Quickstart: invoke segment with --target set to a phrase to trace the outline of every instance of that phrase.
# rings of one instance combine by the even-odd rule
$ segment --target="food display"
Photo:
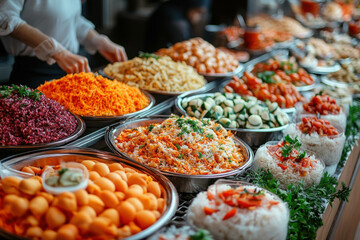
[[[206,229],[213,235],[215,239],[247,239],[251,240],[260,239],[285,239],[287,234],[287,229],[289,218],[289,211],[285,203],[275,195],[263,189],[253,185],[248,184],[238,185],[230,185],[226,180],[222,183],[216,183],[209,187],[207,191],[199,193],[190,205],[187,221],[195,226]]]
[[[148,240],[189,240],[193,239],[206,240],[213,240],[212,236],[211,235],[207,230],[201,229],[198,230],[193,227],[191,227],[188,225],[178,226],[172,225],[164,229],[147,239]]]
[[[301,122],[297,124],[290,124],[286,130],[285,129],[285,134],[287,134],[293,138],[298,137],[304,148],[314,152],[319,159],[323,160],[326,165],[331,165],[335,164],[339,162],[345,141],[345,137],[343,129],[337,129],[328,121],[323,119],[319,119],[315,117],[309,117],[307,118],[303,118]]]
[[[264,15],[260,15],[262,16],[258,16],[250,18],[247,23],[249,26],[253,26],[257,25],[259,26],[261,30],[268,31],[270,30],[273,31],[283,32],[292,34],[295,37],[303,38],[308,36],[312,34],[311,30],[302,26],[301,24],[294,19],[289,17],[284,17],[279,19],[271,18],[270,16]]]
[[[335,99],[338,105],[347,113],[348,113],[349,107],[352,103],[352,93],[350,89],[346,87],[334,86],[325,85],[321,84],[323,85],[318,86],[315,90],[316,93],[321,94],[319,93],[325,94]]]
[[[45,96],[58,102],[71,112],[83,116],[117,116],[135,112],[143,109],[148,106],[150,102],[149,98],[136,87],[131,87],[125,84],[116,81],[112,81],[97,74],[91,73],[79,73],[77,74],[69,74],[62,78],[48,82],[46,82],[38,88]]]
[[[206,84],[204,77],[198,74],[195,69],[182,62],[175,62],[169,57],[165,56],[161,57],[151,54],[141,54],[141,56],[125,62],[117,62],[109,65],[104,69],[104,73],[113,78],[130,86],[138,87],[142,89],[153,91],[176,92],[182,92],[196,90],[202,87]]]
[[[298,87],[303,86],[310,85],[314,84],[314,80],[311,75],[308,74],[303,68],[299,67],[294,57],[290,57],[289,59],[284,60],[273,58],[264,63],[259,63],[254,66],[251,72],[259,78],[264,82],[268,83],[272,83],[281,82],[290,83]]]
[[[337,103],[335,99],[324,94],[319,94],[312,97],[309,102],[297,105],[297,113],[298,119],[302,119],[303,116],[307,114],[318,115],[323,119],[328,120],[332,124],[339,125],[344,130],[346,126],[346,115]]]
[[[355,93],[359,93],[360,91],[360,61],[358,58],[357,60],[353,59],[351,61],[342,63],[341,65],[341,69],[338,71],[327,75],[327,79],[332,80],[334,80],[341,83],[349,84]]]
[[[325,31],[321,31],[321,34],[324,39],[327,43],[332,43],[349,44],[353,44],[354,41],[353,40],[349,35],[344,33],[342,34],[334,32]]]
[[[352,45],[340,43],[334,43],[333,46],[336,51],[338,55],[338,59],[348,59],[346,58],[360,59],[360,49],[352,46]]]
[[[134,160],[143,164],[163,171],[191,175],[207,175],[228,172],[236,169],[243,165],[245,161],[241,148],[238,147],[233,139],[232,133],[224,129],[221,125],[207,119],[199,120],[195,118],[185,117],[179,117],[175,115],[158,124],[151,124],[147,126],[124,130],[119,133],[115,140],[117,148],[123,153]]]
[[[268,101],[264,103],[253,97],[242,97],[237,94],[231,93],[225,93],[223,94],[218,92],[213,94],[207,94],[203,96],[195,97],[181,103],[182,108],[189,116],[199,118],[210,118],[220,124],[224,127],[233,128],[262,129],[280,127],[289,123],[289,119],[287,114],[281,111],[277,103],[272,103]]]
[[[19,86],[13,85],[11,86],[0,86],[0,146],[10,146],[35,145],[55,142],[68,137],[75,133],[79,123],[75,117],[75,116],[66,111],[64,107],[57,102],[47,97],[37,90],[31,89],[25,86]]]
[[[212,45],[204,40],[200,38],[194,38],[189,40],[181,42],[175,44],[171,47],[166,49],[162,49],[158,50],[156,54],[163,56],[163,55],[171,57],[175,61],[183,61],[187,64],[195,68],[199,74],[223,74],[235,71],[239,64],[236,58],[231,55],[224,52],[216,48]]]
[[[320,159],[316,159],[314,155],[307,153],[307,150],[301,150],[300,148],[302,144],[297,137],[292,138],[288,135],[286,135],[283,141],[277,142],[270,142],[260,147],[255,154],[254,163],[255,169],[265,169],[271,172],[276,179],[280,182],[282,188],[286,188],[289,184],[297,184],[301,181],[303,181],[305,187],[309,187],[315,184],[318,184],[323,174],[324,168],[324,164]]]
[[[248,72],[244,72],[244,75],[240,78],[234,75],[232,79],[224,88],[225,92],[233,93],[237,93],[241,95],[255,96],[258,100],[265,101],[275,102],[282,108],[290,108],[294,107],[296,103],[304,99],[302,95],[297,91],[294,85],[280,81],[281,82],[273,82],[271,73],[269,77],[271,82],[267,82],[267,76],[263,72],[262,76],[264,76],[265,81],[259,78]]]
[[[167,208],[167,196],[163,186],[153,176],[122,163],[107,161],[87,156],[74,155],[66,156],[67,160],[77,162],[89,171],[90,180],[86,188],[77,190],[73,192],[67,191],[56,194],[49,193],[44,188],[44,183],[40,177],[48,166],[46,158],[38,160],[39,166],[24,166],[20,171],[31,176],[22,179],[15,176],[8,176],[1,180],[0,199],[1,208],[0,213],[0,227],[10,233],[15,235],[33,239],[114,239],[125,238],[137,234],[150,227],[162,217]],[[58,169],[63,176],[71,171],[58,165],[53,165],[54,169]]]
[[[236,58],[239,62],[244,62],[248,61],[250,57],[248,52],[244,51],[234,50],[223,47],[219,47],[216,49],[218,49],[226,53],[231,55]]]

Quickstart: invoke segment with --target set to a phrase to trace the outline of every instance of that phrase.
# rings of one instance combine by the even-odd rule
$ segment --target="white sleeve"
[[[25,22],[25,21],[20,18],[20,12],[22,11],[24,3],[24,0],[0,0],[0,36],[4,36],[8,35],[13,32],[16,27]]]
[[[80,44],[83,45],[84,45],[86,37],[90,29],[94,29],[95,28],[94,24],[93,24],[88,20],[82,16],[78,16],[76,22],[76,30],[77,38]]]

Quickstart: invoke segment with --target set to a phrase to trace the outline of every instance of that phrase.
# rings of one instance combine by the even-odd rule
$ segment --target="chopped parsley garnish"
[[[212,134],[208,134],[205,136],[209,139],[213,139],[214,137],[214,135]]]
[[[298,150],[298,152],[301,146],[301,142],[296,137],[293,139],[288,135],[286,135],[284,140],[284,144],[282,148],[281,147],[282,156],[285,157],[289,157],[293,149]]]
[[[160,59],[160,56],[155,55],[155,54],[143,52],[139,52],[139,56],[140,58],[144,58],[148,59],[149,58]]]
[[[143,148],[145,145],[139,145],[139,149]]]
[[[60,168],[62,169],[58,170],[59,175],[60,175],[64,174],[67,170],[68,172],[68,168]]]
[[[154,127],[151,123],[148,127],[148,131],[151,132]]]
[[[200,151],[198,155],[199,155],[199,158],[202,158],[203,156],[203,155]]]
[[[183,158],[183,154],[179,154],[178,157],[179,158]]]
[[[190,235],[190,240],[213,240],[212,236],[210,234],[207,230],[201,229],[195,234],[194,235]]]
[[[219,126],[221,125],[217,126],[215,130],[218,131],[222,130],[221,129],[221,126]]]
[[[256,74],[258,75],[256,76],[261,79],[264,83],[275,83],[274,79],[271,77],[275,76],[275,72],[273,71],[265,71],[261,73]]]
[[[178,150],[182,147],[180,145],[176,144],[175,145]]]
[[[41,95],[44,95],[40,91],[36,89],[34,90],[29,89],[27,86],[21,86],[23,85],[17,86],[13,84],[12,85],[11,87],[5,86],[0,86],[0,97],[4,98],[8,98],[13,93],[17,94],[19,96],[18,100],[20,100],[25,97],[28,98],[32,99],[36,101],[40,100]]]

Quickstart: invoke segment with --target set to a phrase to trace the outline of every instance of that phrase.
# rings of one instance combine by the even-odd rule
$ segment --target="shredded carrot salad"
[[[149,105],[149,100],[138,88],[129,86],[125,84],[116,81],[112,81],[95,73],[81,73],[77,74],[69,74],[60,79],[47,82],[37,88],[49,98],[55,100],[65,107],[65,108],[73,113],[84,116],[118,116],[138,111]]]
[[[232,133],[226,130],[220,125],[208,119],[199,120],[195,118],[185,117],[179,117],[174,115],[159,124],[152,124],[146,127],[139,127],[122,131],[116,138],[117,145],[118,149],[135,160],[141,163],[151,167],[166,171],[184,174],[199,175],[215,174],[230,171],[239,167],[244,164],[244,157],[241,152],[242,150],[234,142]]]

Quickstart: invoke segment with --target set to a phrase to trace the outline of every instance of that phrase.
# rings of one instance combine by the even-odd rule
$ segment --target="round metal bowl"
[[[301,64],[301,66],[307,70],[309,72],[315,74],[324,75],[338,71],[342,68],[341,67],[339,63],[336,63],[330,66],[323,66],[319,67],[317,66],[313,66],[305,65]]]
[[[244,65],[240,63],[239,63],[238,67],[235,70],[231,72],[223,73],[205,74],[200,74],[205,77],[206,80],[210,82],[213,81],[220,79],[231,78],[232,76],[240,74],[244,69]]]
[[[141,90],[142,93],[146,95],[146,96],[149,100],[149,105],[142,109],[138,111],[122,115],[114,116],[81,116],[84,120],[85,121],[87,126],[90,127],[100,127],[108,125],[116,121],[132,117],[138,114],[147,112],[148,111],[154,106],[155,102],[155,98],[149,93],[145,91]]]
[[[320,78],[321,82],[322,83],[329,86],[334,87],[346,88],[350,87],[351,84],[349,84],[345,82],[338,81],[334,79],[329,79],[328,77],[324,76]]]
[[[314,89],[315,89],[316,85],[315,81],[313,84],[309,85],[299,86],[295,86],[296,90],[300,92],[310,91]]]
[[[165,171],[159,171],[163,174],[169,179],[170,179],[175,186],[178,192],[189,193],[195,193],[206,189],[210,185],[218,179],[236,175],[243,174],[246,170],[252,166],[253,162],[253,158],[254,154],[250,147],[240,139],[234,136],[234,141],[239,147],[242,151],[242,153],[245,157],[245,163],[241,166],[234,170],[223,173],[207,175],[193,175],[181,174]],[[153,116],[155,117],[150,117],[138,119],[132,119],[122,124],[116,126],[110,127],[107,131],[105,135],[105,139],[108,146],[112,151],[120,155],[125,158],[129,159],[135,162],[137,160],[134,160],[124,153],[119,150],[116,145],[116,138],[120,132],[126,129],[130,129],[143,126],[147,126],[151,124],[160,123],[169,118],[169,116]]]
[[[82,135],[85,130],[86,126],[84,120],[83,120],[79,117],[76,115],[72,114],[76,119],[77,123],[77,126],[74,132],[70,135],[64,138],[54,142],[37,144],[31,145],[23,145],[11,146],[12,145],[5,146],[1,146],[0,144],[0,153],[17,153],[27,151],[36,150],[36,149],[52,147],[64,145],[76,139]]]
[[[152,225],[146,229],[125,239],[143,239],[155,233],[169,222],[175,213],[178,205],[178,196],[175,188],[171,182],[157,171],[150,169],[132,161],[125,159],[123,159],[111,153],[95,150],[83,148],[56,148],[45,151],[37,151],[25,154],[21,154],[3,159],[1,162],[1,174],[23,177],[29,177],[32,175],[19,171],[23,166],[36,166],[38,167],[48,165],[56,165],[63,161],[80,162],[84,160],[96,160],[96,161],[109,163],[114,162],[120,162],[120,163],[150,176],[157,181],[158,181],[163,188],[166,196],[166,208],[160,218]],[[1,239],[25,239],[25,238],[11,234],[0,228],[0,233]]]
[[[285,125],[280,127],[265,129],[253,129],[231,128],[226,128],[226,129],[230,130],[238,137],[244,141],[252,148],[258,148],[259,146],[272,139],[283,130],[289,125],[287,124]],[[197,98],[208,97],[213,95],[213,93],[209,93],[207,94],[202,94],[196,95],[189,97],[184,98],[178,97],[176,100],[175,104],[176,108],[182,115],[187,116],[189,116],[188,115],[185,110],[182,106],[182,102],[186,101],[187,102],[193,99]],[[292,112],[286,112],[289,116],[289,118],[295,113],[295,109],[294,107]]]
[[[295,114],[295,107],[291,107],[293,108],[281,108],[281,110],[289,115],[293,114],[294,112]],[[219,88],[220,92],[225,92],[224,87],[225,89],[226,84],[227,86],[230,81],[231,80],[229,80],[227,81],[226,81],[220,84]],[[238,95],[242,96],[241,94]]]

